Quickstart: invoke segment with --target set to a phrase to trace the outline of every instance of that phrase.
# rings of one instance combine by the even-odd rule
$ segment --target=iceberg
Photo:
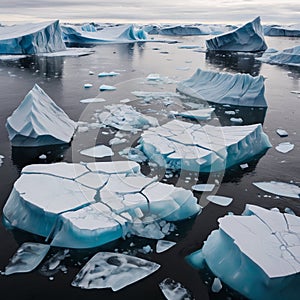
[[[159,126],[157,119],[153,117],[145,115],[141,113],[136,111],[132,106],[124,104],[116,104],[112,105],[105,106],[105,111],[96,114],[99,121],[105,125],[113,127],[119,130],[128,131],[134,131],[141,130],[147,128],[151,126]]]
[[[222,170],[229,167],[249,160],[254,156],[262,153],[271,146],[267,135],[263,132],[261,124],[257,124],[244,126],[233,126],[217,127],[209,125],[202,126],[199,124],[193,124],[177,120],[173,120],[159,127],[154,128],[150,128],[142,133],[139,143],[141,149],[150,160],[155,162],[159,165],[170,169],[177,170],[181,169],[198,172],[212,172]]]
[[[131,42],[146,41],[147,37],[146,32],[140,29],[136,29],[133,25],[121,25],[110,27],[105,27],[99,30],[93,31],[88,31],[79,26],[67,25],[62,25],[63,39],[66,43],[85,44],[91,44],[114,43],[127,43]]]
[[[300,24],[296,24],[294,25],[283,26],[279,25],[267,25],[263,26],[264,34],[266,36],[281,36],[296,37],[300,37]]]
[[[240,216],[232,215],[228,215],[219,219],[219,229],[215,230],[211,233],[201,249],[189,255],[187,259],[193,266],[199,269],[203,269],[207,267],[223,282],[244,296],[249,299],[262,299],[266,300],[289,299],[298,299],[300,290],[299,282],[300,262],[300,218],[293,215],[272,210],[265,209],[258,206],[247,204],[244,213]]]
[[[71,140],[77,127],[77,124],[69,118],[65,112],[59,107],[53,101],[36,83],[30,92],[27,94],[19,106],[7,120],[6,125],[10,140],[13,146],[20,147],[31,147],[55,144],[69,143]]]
[[[217,36],[211,39],[206,40],[206,46],[208,51],[223,51],[246,52],[254,52],[265,51],[267,48],[263,33],[263,29],[260,21],[260,17],[259,17],[234,30]]]
[[[285,49],[274,54],[266,53],[261,57],[257,58],[256,59],[266,63],[273,64],[284,65],[300,67],[300,46],[296,46],[292,48]]]
[[[0,27],[0,54],[32,54],[54,52],[61,51],[65,51],[66,47],[64,42],[62,38],[62,33],[60,25],[58,20],[54,21],[51,21],[39,23],[35,23],[19,25]]]
[[[194,98],[218,104],[226,104],[240,106],[263,107],[268,107],[264,96],[265,87],[264,86],[264,79],[262,75],[254,77],[248,74],[236,74],[222,73],[198,69],[189,79],[182,81],[177,85],[177,89],[179,92]]]
[[[128,161],[115,161],[113,162],[96,162],[83,164],[69,163],[61,163],[34,165],[30,165],[23,168],[21,175],[15,183],[10,195],[3,209],[3,213],[7,223],[14,227],[45,237],[51,242],[51,246],[74,248],[90,248],[100,246],[128,235],[134,234],[138,231],[146,233],[146,238],[155,231],[150,229],[158,222],[164,221],[169,222],[180,221],[198,214],[201,209],[191,191],[158,182],[158,178],[145,177],[140,171],[140,166],[136,162]],[[167,229],[160,225],[157,229],[159,233],[159,238],[164,238]]]
[[[195,299],[191,293],[191,292],[186,289],[182,284],[170,278],[165,278],[159,285],[160,288],[163,294],[167,300],[193,300]]]
[[[123,254],[106,252],[99,252],[91,258],[76,276],[72,283],[72,286],[84,289],[95,289],[110,288],[114,291],[117,291],[146,277],[159,269],[161,265],[139,258]]]

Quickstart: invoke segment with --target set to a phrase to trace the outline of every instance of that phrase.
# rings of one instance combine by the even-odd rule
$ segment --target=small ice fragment
[[[120,103],[128,103],[132,101],[133,100],[131,100],[127,98],[125,99],[120,100]]]
[[[242,164],[240,166],[241,169],[245,169],[249,167],[250,166],[246,163]]]
[[[289,142],[284,142],[282,143],[281,143],[277,146],[275,148],[277,151],[285,154],[291,151],[292,149],[293,151],[294,146],[295,145]]]
[[[109,145],[115,145],[127,142],[127,140],[123,138],[124,139],[121,139],[116,137],[114,138],[109,141]]]
[[[213,195],[209,195],[211,196],[207,196],[206,199],[213,203],[214,203],[221,206],[228,206],[233,200],[233,198],[221,196]]]
[[[119,75],[121,73],[113,72],[102,72],[98,74],[98,77],[110,77]]]
[[[232,117],[231,119],[230,117],[230,121],[234,123],[240,123],[238,124],[243,123],[243,119],[241,118],[236,118]]]
[[[234,115],[237,113],[234,111],[225,111],[224,113],[228,115]]]
[[[222,284],[219,278],[217,277],[215,277],[211,288],[212,292],[217,293],[222,289]]]
[[[157,253],[161,253],[165,251],[166,251],[172,247],[176,245],[176,243],[171,241],[163,240],[158,240],[158,241],[156,245],[156,251]]]
[[[276,195],[281,196],[296,198],[300,198],[300,187],[294,184],[287,183],[281,182],[272,181],[270,182],[254,182],[253,185],[254,185],[262,190]]]
[[[288,135],[287,131],[286,131],[282,129],[277,129],[276,132],[280,137],[287,137]]]
[[[47,156],[44,154],[43,154],[39,156],[39,159],[43,159],[41,160],[47,159]]]
[[[94,72],[93,71],[89,71],[89,75],[94,75]]]
[[[67,249],[63,249],[65,250],[60,250],[56,253],[44,263],[43,264],[39,270],[39,271],[42,275],[47,276],[47,277],[52,276],[62,269],[65,269],[64,267],[62,268],[61,263],[69,254],[69,250]]]
[[[152,249],[150,245],[145,245],[147,246],[142,247],[142,251],[144,254],[148,254],[153,251],[152,250]]]
[[[82,103],[86,103],[84,104],[89,103],[96,103],[105,102],[106,100],[102,98],[87,98],[89,99],[83,99],[79,101]]]
[[[165,278],[159,285],[160,288],[163,294],[167,300],[193,300],[195,299],[189,290],[188,290],[179,282],[177,282],[170,278]]]
[[[192,188],[194,191],[206,192],[210,192],[214,189],[215,185],[216,184],[196,184],[198,185],[193,185]]]
[[[112,91],[116,90],[116,87],[108,85],[101,85],[99,88],[100,91]]]
[[[84,83],[84,88],[90,88],[94,85],[93,84],[87,83],[85,85]]]
[[[296,216],[295,212],[290,208],[287,207],[284,209],[285,213],[292,215],[295,215]]]
[[[104,145],[98,145],[94,147],[93,147],[80,151],[80,154],[91,157],[100,158],[108,156],[113,156],[114,154],[114,152],[108,147]]]
[[[156,81],[162,80],[161,79],[159,74],[153,73],[154,74],[150,74],[147,76],[147,80],[151,80]]]

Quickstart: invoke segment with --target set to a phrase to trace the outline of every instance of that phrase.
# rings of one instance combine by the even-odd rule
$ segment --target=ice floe
[[[287,131],[283,129],[277,129],[276,132],[280,137],[287,137],[288,135]]]
[[[94,85],[93,84],[87,83],[85,85],[84,83],[84,88],[90,88]]]
[[[264,79],[262,75],[254,77],[248,74],[236,74],[222,73],[198,69],[191,78],[180,82],[177,86],[177,90],[182,93],[201,100],[219,104],[227,104],[240,106],[263,107],[268,107],[264,96],[265,87],[264,86]]]
[[[185,111],[176,113],[176,114],[174,115],[179,116],[186,118],[200,120],[210,120],[211,118],[211,114],[214,112],[215,108],[201,108],[203,109]]]
[[[215,204],[222,206],[226,206],[230,205],[233,200],[232,198],[228,197],[214,195],[210,195],[206,197],[207,200]]]
[[[116,90],[116,87],[108,85],[103,84],[103,86],[102,84],[99,88],[100,91],[112,91]]]
[[[116,72],[110,71],[112,72],[100,72],[98,75],[98,77],[113,77],[118,75],[121,74]]]
[[[292,25],[288,25],[284,26],[280,25],[267,25],[263,26],[264,34],[266,36],[283,36],[296,37],[300,37],[300,24],[296,24]]]
[[[107,101],[105,100],[107,99],[99,98],[86,98],[88,99],[83,99],[79,101],[82,103],[88,104],[93,103],[99,103]]]
[[[50,21],[39,23],[34,23],[18,25],[0,27],[0,54],[32,54],[50,52],[65,51],[66,47],[64,42],[62,38],[62,33],[60,25],[58,20],[56,21]]]
[[[282,143],[281,143],[274,148],[277,150],[277,151],[285,154],[289,152],[294,149],[294,144],[293,144],[289,142],[284,142]]]
[[[257,124],[245,126],[237,126],[217,127],[209,125],[202,126],[199,124],[193,124],[177,120],[173,120],[159,127],[149,129],[143,132],[140,139],[140,148],[150,160],[156,162],[158,165],[177,170],[182,169],[199,172],[210,172],[224,169],[236,164],[244,162],[245,160],[249,161],[254,156],[263,152],[271,146],[267,135],[263,132],[261,124]]]
[[[104,157],[113,156],[114,154],[114,153],[111,148],[108,147],[104,145],[97,145],[97,146],[86,149],[80,151],[80,154],[91,157],[100,158]]]
[[[193,185],[192,188],[194,191],[206,192],[210,192],[215,188],[215,184],[196,184],[198,185]]]
[[[296,198],[300,198],[300,187],[294,184],[281,182],[271,181],[269,182],[254,182],[253,184],[264,191],[280,196]]]
[[[71,140],[77,127],[76,123],[70,119],[62,109],[56,105],[52,99],[36,84],[28,94],[27,94],[19,106],[7,120],[6,125],[7,131],[8,129],[9,138],[13,146],[25,146],[29,147],[56,144],[69,143]]]
[[[120,130],[127,131],[135,131],[145,129],[152,126],[159,126],[157,119],[153,117],[145,115],[141,113],[136,111],[133,107],[125,104],[117,104],[105,106],[105,111],[96,114],[99,121],[105,125],[113,127]]]
[[[44,258],[50,249],[50,245],[36,243],[26,242],[20,246],[15,255],[11,258],[9,263],[6,267],[4,273],[6,275],[10,275],[16,273],[22,273],[29,272],[35,269],[40,263]]]
[[[247,204],[244,212],[242,216],[228,215],[219,219],[219,229],[213,231],[205,242],[203,248],[188,256],[188,261],[194,266],[201,269],[206,266],[223,282],[247,298],[252,299],[297,299],[300,291],[299,283],[300,261],[299,263],[300,251],[299,238],[300,218],[296,216]]]
[[[48,238],[53,246],[76,248],[89,248],[99,246],[126,236],[128,234],[135,234],[151,238],[161,239],[173,229],[169,222],[182,220],[197,214],[201,209],[191,191],[158,182],[157,178],[146,177],[140,173],[140,167],[137,163],[129,161],[116,161],[112,162],[98,162],[83,164],[73,164],[63,163],[35,165],[26,166],[22,171],[21,177],[16,181],[3,210],[6,221],[15,227]]]
[[[159,285],[160,288],[163,294],[167,300],[193,300],[195,299],[191,293],[191,292],[186,289],[180,282],[176,282],[176,281],[170,278],[165,278]]]
[[[211,39],[206,40],[206,44],[207,50],[212,51],[229,51],[248,52],[252,52],[265,51],[267,48],[267,46],[264,38],[263,29],[260,22],[260,17],[257,18],[232,31],[219,35]]]
[[[88,262],[76,276],[71,286],[83,288],[84,289],[95,289],[110,288],[114,291],[117,291],[148,276],[160,268],[159,264],[135,257],[123,254],[106,252],[99,252],[91,258]]]
[[[171,241],[163,240],[158,240],[157,244],[156,245],[156,251],[157,253],[161,253],[166,251],[172,247],[176,245],[176,243]]]
[[[57,51],[57,52],[42,53],[38,53],[37,55],[47,57],[62,57],[60,56],[69,57],[77,57],[89,55],[93,54],[95,51],[89,48],[75,48],[71,47],[73,48],[66,48],[66,50]]]

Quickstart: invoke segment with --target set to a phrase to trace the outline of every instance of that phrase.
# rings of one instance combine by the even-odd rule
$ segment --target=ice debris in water
[[[160,74],[152,73],[147,76],[147,80],[149,80],[152,81],[150,80],[157,81],[161,80]]]
[[[242,164],[241,163],[240,167],[242,170],[246,169],[250,166],[246,163]]]
[[[36,84],[28,94],[27,94],[19,106],[7,120],[6,125],[12,145],[26,147],[40,146],[52,144],[58,144],[69,143],[71,140],[77,127],[76,123],[70,119],[62,109],[56,105],[52,99]]]
[[[82,103],[88,104],[91,103],[98,103],[105,102],[106,100],[102,98],[86,98],[88,99],[83,99],[79,101]]]
[[[2,155],[0,155],[0,167],[1,167],[3,163],[3,159],[6,158]]]
[[[228,215],[219,219],[219,229],[212,231],[208,238],[201,249],[189,255],[187,259],[194,267],[202,269],[207,266],[221,281],[247,298],[252,299],[298,299],[300,291],[299,281],[300,263],[300,218],[296,216],[262,208],[254,205],[247,204],[244,212],[242,216]]]
[[[222,206],[228,206],[233,200],[232,198],[228,197],[214,195],[210,195],[206,197],[207,200],[215,204]]]
[[[198,69],[189,79],[180,82],[177,86],[177,90],[182,93],[201,100],[219,104],[227,104],[240,106],[263,107],[268,107],[264,95],[265,88],[264,85],[264,79],[262,75],[254,77],[248,74],[234,74],[215,72]]]
[[[215,185],[216,184],[196,184],[198,185],[193,185],[192,188],[194,191],[206,192],[210,192],[214,189]]]
[[[232,31],[225,33],[205,41],[206,43],[207,50],[212,51],[228,51],[247,52],[251,52],[266,51],[267,47],[264,37],[263,30],[262,25],[261,27],[260,17],[257,18]]]
[[[296,198],[300,198],[300,187],[294,184],[281,182],[271,181],[269,182],[254,182],[253,184],[264,191],[280,196]]]
[[[151,126],[159,126],[157,119],[151,116],[147,116],[141,113],[136,111],[132,106],[124,104],[116,104],[114,105],[109,105],[105,106],[105,111],[96,114],[99,121],[105,125],[113,127],[120,130],[127,131],[134,131],[141,130],[147,128]]]
[[[294,144],[293,144],[289,142],[285,142],[281,143],[274,148],[279,152],[284,153],[284,154],[289,152],[294,149]]]
[[[98,77],[113,77],[118,75],[121,74],[116,72],[110,71],[112,72],[100,72],[98,75]]]
[[[215,277],[213,281],[212,288],[211,286],[212,292],[217,293],[222,289],[222,284],[219,278],[217,277]]]
[[[37,267],[47,254],[51,245],[35,243],[27,242],[22,244],[15,254],[10,260],[9,264],[5,267],[4,275],[10,275],[16,273],[20,273],[29,272],[33,270]]]
[[[222,170],[236,164],[241,163],[246,160],[250,160],[253,156],[261,153],[271,146],[267,135],[263,132],[261,124],[257,124],[245,126],[239,126],[217,127],[209,125],[202,126],[199,124],[193,124],[177,120],[173,120],[157,128],[150,128],[142,133],[140,141],[140,148],[150,160],[155,162],[161,166],[176,170],[182,169],[199,172],[208,172]]]
[[[230,117],[230,121],[233,123],[238,123],[239,124],[243,123],[243,119],[241,118],[236,118],[232,117],[231,119]]]
[[[110,288],[114,291],[117,291],[148,276],[160,268],[159,264],[135,257],[118,253],[100,252],[91,258],[76,276],[71,286],[83,288],[84,289],[95,289]]]
[[[280,137],[287,137],[288,135],[287,131],[283,129],[277,129],[276,132]]]
[[[193,300],[195,299],[189,290],[186,289],[180,282],[176,282],[176,281],[170,278],[165,278],[159,285],[160,288],[162,292],[166,299],[171,300]]]
[[[140,163],[148,161],[148,159],[145,155],[140,149],[136,148],[130,148],[128,152],[127,157],[130,160],[135,161]]]
[[[171,241],[163,240],[158,240],[158,241],[156,245],[156,251],[157,253],[161,253],[166,251],[170,249],[172,247],[176,245],[176,243]]]
[[[47,276],[52,276],[58,272],[59,270],[64,271],[66,270],[65,265],[64,267],[61,263],[68,255],[69,257],[69,250],[67,249],[62,250],[62,248],[45,262],[43,264],[39,269],[39,272],[43,275],[49,277]]]
[[[87,83],[85,85],[84,83],[84,88],[90,88],[94,85],[93,84]]]
[[[100,86],[99,89],[101,91],[112,91],[116,90],[116,87],[108,85],[104,85],[104,84]]]
[[[128,161],[116,161],[112,162],[96,162],[84,164],[62,163],[29,165],[24,168],[20,177],[15,183],[10,195],[3,209],[3,213],[8,222],[15,227],[48,238],[53,246],[73,248],[87,248],[96,247],[132,234],[159,239],[164,238],[174,227],[171,222],[183,220],[197,214],[201,209],[191,191],[158,182],[158,178],[145,177],[140,171],[140,166],[136,162]]]
[[[64,41],[63,43],[61,28],[58,20],[54,21],[50,21],[38,23],[32,23],[19,25],[7,26],[0,26],[0,54],[29,54],[46,53],[67,50]]]
[[[86,149],[80,151],[80,154],[91,157],[100,158],[109,156],[113,156],[114,154],[114,153],[111,148],[108,147],[104,145],[97,145],[97,146]]]
[[[177,113],[175,115],[184,117],[185,118],[200,120],[209,120],[211,119],[211,115],[215,109],[213,108],[204,108],[202,109],[185,111]]]

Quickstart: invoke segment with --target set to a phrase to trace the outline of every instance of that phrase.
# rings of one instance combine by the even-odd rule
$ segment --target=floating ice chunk
[[[0,155],[0,167],[1,167],[3,163],[3,159],[6,158],[2,155]]]
[[[87,83],[85,85],[84,83],[84,88],[90,88],[94,85],[93,84]]]
[[[160,265],[146,260],[135,257],[122,254],[105,252],[100,252],[93,256],[76,276],[71,286],[87,289],[93,289],[110,288],[114,291],[117,291],[123,288],[148,276],[159,269]]]
[[[98,145],[94,147],[93,147],[83,150],[80,151],[80,154],[91,157],[100,158],[109,156],[113,156],[114,154],[114,153],[111,148],[108,147],[104,145]]]
[[[116,145],[124,143],[128,142],[127,141],[124,137],[123,139],[117,138],[116,137],[114,138],[109,141],[109,145]]]
[[[171,92],[156,92],[138,91],[133,91],[132,94],[139,98],[150,98],[156,100],[156,99],[160,99],[169,97],[170,98],[174,97],[175,98],[185,98],[185,97],[177,93]]]
[[[262,130],[261,124],[258,124],[246,126],[216,127],[208,125],[202,126],[198,124],[193,124],[177,120],[173,120],[159,127],[146,130],[141,136],[140,143],[140,150],[151,160],[162,166],[177,170],[182,169],[199,172],[210,172],[224,169],[236,164],[241,163],[246,160],[250,160],[255,155],[261,153],[271,146],[267,136]]]
[[[282,299],[282,297],[289,299],[297,299],[300,291],[298,282],[299,278],[300,266],[299,260],[300,254],[299,236],[300,218],[289,214],[285,214],[275,211],[271,211],[260,207],[248,204],[242,216],[228,215],[219,219],[219,229],[212,232],[204,243],[204,247],[188,256],[188,261],[197,268],[201,269],[207,265],[212,272],[223,282],[247,298],[252,299]]]
[[[263,31],[260,21],[260,17],[259,17],[234,30],[220,35],[206,41],[207,50],[214,51],[229,51],[248,52],[252,52],[265,51],[267,48],[264,38]]]
[[[66,47],[63,41],[62,36],[62,32],[58,20],[56,21],[50,21],[39,23],[35,23],[0,27],[0,54],[32,54],[48,52],[54,52],[59,51],[66,50]]]
[[[154,74],[150,74],[147,76],[147,80],[150,80],[157,81],[161,80],[161,78],[159,74],[153,73]]]
[[[158,240],[157,244],[156,245],[156,251],[157,253],[161,253],[166,251],[172,247],[176,245],[176,243],[171,241],[163,240]]]
[[[100,86],[99,89],[101,91],[112,91],[116,90],[116,87],[108,85],[104,85],[104,84]]]
[[[253,184],[257,187],[267,192],[278,195],[279,196],[289,197],[296,198],[300,198],[300,188],[296,185],[288,183],[272,181],[268,182],[254,182]]]
[[[276,132],[280,137],[287,137],[288,135],[287,131],[283,129],[277,129]]]
[[[235,118],[234,117],[230,118],[230,120],[231,122],[240,124],[243,123],[243,119],[241,118]]]
[[[285,142],[281,143],[274,148],[279,152],[284,153],[284,154],[289,152],[294,149],[294,144],[293,144],[289,142]]]
[[[75,48],[71,47],[73,48],[67,48],[66,50],[48,53],[40,53],[36,54],[39,56],[48,57],[77,57],[89,55],[94,53],[95,51],[89,48]]]
[[[107,110],[97,114],[97,116],[100,122],[108,126],[110,126],[120,130],[129,131],[134,131],[139,130],[153,126],[158,126],[158,122],[156,118],[144,115],[142,113],[138,112],[131,106],[123,104],[118,104],[114,105],[109,105],[104,108]]]
[[[6,275],[10,275],[16,273],[20,273],[29,272],[35,269],[40,263],[44,258],[50,249],[50,245],[35,243],[29,242],[22,244],[15,254],[10,260],[9,264],[6,267],[4,273]]]
[[[246,163],[242,164],[241,163],[240,167],[242,170],[246,169],[250,166]]]
[[[215,188],[215,184],[196,184],[198,185],[193,185],[192,188],[194,191],[206,192],[210,192]]]
[[[147,246],[142,247],[142,251],[144,254],[148,254],[152,252],[152,249],[150,245],[145,245]]]
[[[100,72],[98,75],[98,77],[111,77],[119,75],[120,73],[115,72],[111,71],[112,72]]]
[[[93,71],[89,71],[89,75],[94,75],[94,72]]]
[[[55,274],[60,270],[64,270],[65,268],[61,263],[69,254],[69,250],[67,249],[63,249],[65,250],[60,250],[56,253],[50,258],[45,262],[43,264],[39,270],[40,273],[45,276],[51,276]]]
[[[128,103],[132,101],[133,100],[131,100],[127,98],[125,99],[120,100],[120,103]]]
[[[30,92],[25,97],[19,106],[7,120],[6,125],[9,134],[9,138],[13,146],[28,146],[26,147],[39,146],[53,144],[61,144],[70,142],[76,129],[77,124],[69,118],[63,110],[57,106],[51,98],[36,84]]]
[[[211,288],[212,290],[212,292],[217,293],[222,289],[222,284],[219,278],[215,277]]]
[[[44,154],[43,154],[39,156],[39,160],[40,159],[44,160],[47,159],[47,156]]]
[[[98,103],[105,102],[106,100],[102,98],[86,98],[88,99],[83,99],[79,101],[82,103],[87,103],[85,104],[94,103]]]
[[[281,26],[283,25],[267,25],[263,26],[265,36],[283,36],[296,37],[300,37],[300,25],[298,24],[294,24],[296,25]]]
[[[203,120],[207,120],[211,119],[211,116],[212,112],[216,109],[212,108],[204,108],[202,109],[186,111],[175,114],[176,115],[191,119]]]
[[[19,55],[15,54],[13,55],[0,55],[0,60],[4,61],[8,61],[7,60],[9,61],[12,60],[12,61],[22,59],[27,57],[27,55]]]
[[[222,73],[198,69],[192,77],[179,83],[177,86],[177,90],[182,93],[201,100],[221,104],[228,104],[241,106],[262,107],[267,107],[266,101],[264,95],[264,79],[261,75],[254,77],[248,74],[236,74]]]
[[[191,292],[186,289],[181,283],[177,282],[170,278],[165,278],[159,285],[160,288],[162,292],[166,299],[171,300],[192,300],[196,299],[192,296]]]
[[[211,196],[207,196],[206,199],[213,203],[214,203],[221,206],[228,206],[233,200],[232,198],[228,197],[213,195],[209,195]]]

